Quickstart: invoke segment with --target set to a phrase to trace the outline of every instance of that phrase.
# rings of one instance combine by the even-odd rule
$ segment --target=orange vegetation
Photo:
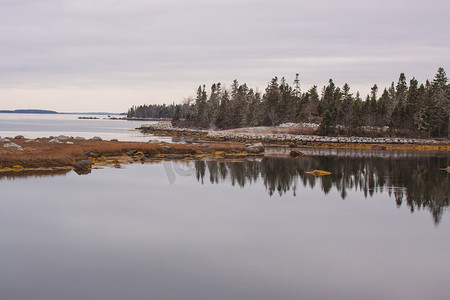
[[[87,140],[83,141],[69,140],[75,144],[58,143],[48,143],[49,139],[38,139],[39,142],[27,142],[24,140],[14,140],[15,143],[23,147],[23,151],[13,148],[4,148],[0,146],[0,168],[13,167],[17,169],[21,167],[62,166],[68,166],[72,165],[77,161],[88,158],[97,159],[100,157],[108,157],[126,155],[144,156],[148,157],[166,155],[198,155],[204,152],[214,154],[214,151],[244,151],[244,146],[236,143],[222,143],[203,145],[179,144],[157,143],[159,144],[136,142],[98,141]]]
[[[320,170],[314,170],[306,173],[311,174],[315,176],[321,176],[330,175],[331,173],[331,172]]]

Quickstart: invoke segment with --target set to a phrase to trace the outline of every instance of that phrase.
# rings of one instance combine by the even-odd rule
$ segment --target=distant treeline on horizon
[[[301,92],[299,74],[295,78],[292,85],[288,84],[283,76],[280,81],[276,76],[270,81],[264,93],[260,93],[249,87],[234,80],[229,90],[224,89],[220,83],[213,83],[208,95],[205,84],[198,87],[196,98],[186,98],[182,104],[142,105],[130,107],[127,116],[131,118],[172,118],[173,125],[203,128],[234,128],[252,126],[274,126],[284,123],[315,123],[320,125],[316,133],[322,135],[340,134],[345,135],[363,134],[382,135],[389,134],[434,137],[448,137],[450,123],[450,89],[445,69],[439,68],[433,80],[420,83],[413,77],[407,84],[405,74],[401,73],[396,84],[394,82],[378,96],[379,89],[376,83],[364,100],[357,91],[355,96],[347,83],[338,88],[332,80],[319,92],[316,85],[305,92]]]
[[[58,112],[50,110],[31,109],[19,109],[17,110],[0,110],[0,113],[22,113],[39,114],[58,114]]]
[[[87,115],[126,115],[126,113],[118,113],[98,112],[87,112],[83,113],[77,112],[58,112],[50,110],[32,109],[18,109],[16,110],[0,110],[0,113],[7,113],[28,114],[66,114]]]

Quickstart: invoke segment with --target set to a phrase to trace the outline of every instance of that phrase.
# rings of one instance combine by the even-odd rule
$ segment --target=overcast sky
[[[450,71],[450,0],[410,1],[396,0],[296,1],[174,0],[0,0],[0,109],[35,108],[63,111],[98,111],[125,112],[131,105],[180,102],[183,98],[194,95],[197,85],[219,82],[229,87],[233,79],[262,91],[273,76],[285,77],[290,83],[299,72],[303,92],[315,84],[322,88],[331,77],[338,86],[348,83],[355,93],[357,89],[365,96],[375,82],[382,89],[404,72],[409,80],[414,76],[421,82],[432,78],[440,66]]]

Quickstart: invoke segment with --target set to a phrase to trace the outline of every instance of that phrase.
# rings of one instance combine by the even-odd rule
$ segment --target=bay
[[[367,152],[361,151],[313,152],[299,159],[272,156],[239,162],[209,161],[180,162],[170,161],[151,164],[133,164],[121,169],[108,168],[95,170],[89,175],[80,176],[72,172],[54,176],[0,177],[0,299],[425,299],[447,299],[450,289],[450,269],[449,174],[442,169],[450,161],[447,153]],[[330,176],[314,177],[306,172],[320,168],[332,172]]]
[[[64,135],[71,136],[80,136],[86,138],[91,138],[95,136],[99,136],[106,140],[117,139],[120,141],[147,141],[154,136],[145,135],[135,129],[143,124],[149,124],[153,122],[149,121],[142,121],[116,120],[106,118],[106,116],[96,115],[57,114],[16,114],[0,113],[0,137],[13,137],[17,135],[23,135],[27,138],[35,138]],[[157,137],[159,140],[170,141],[172,138],[162,137]],[[78,117],[96,117],[100,119],[78,119]]]

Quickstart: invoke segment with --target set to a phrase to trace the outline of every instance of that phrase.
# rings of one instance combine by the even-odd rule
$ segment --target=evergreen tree
[[[207,113],[206,115],[208,124],[214,124],[218,116],[220,101],[221,87],[221,83],[214,83],[211,87],[211,93],[208,101],[207,102]]]
[[[317,90],[317,86],[314,86],[304,94],[301,99],[298,103],[299,109],[298,107],[297,119],[302,122],[306,122],[311,123],[316,121],[316,119],[319,115],[318,109],[319,103],[319,96]]]
[[[205,85],[199,86],[197,90],[197,94],[195,106],[196,106],[196,117],[195,121],[197,126],[204,128],[208,127],[207,118],[206,104],[207,98],[207,94],[205,90]]]
[[[408,115],[407,108],[407,95],[408,87],[406,82],[406,78],[404,74],[405,73],[401,73],[397,84],[395,94],[394,109],[392,115],[391,122],[391,126],[395,129],[404,129],[406,125],[406,119]]]
[[[352,121],[351,123],[353,112],[352,108],[353,102],[353,97],[351,93],[350,92],[350,87],[346,82],[343,87],[343,100],[342,107],[341,111],[342,115],[339,120],[341,125],[343,125],[346,130],[347,134],[350,134],[352,131]]]
[[[317,131],[317,134],[320,135],[324,136],[328,135],[332,132],[333,128],[333,119],[331,114],[329,110],[328,109],[325,113],[321,123]]]
[[[229,96],[227,91],[224,91],[221,97],[219,109],[217,119],[216,117],[215,125],[220,128],[226,128],[230,127],[231,123],[229,120],[229,111],[230,103]]]
[[[268,126],[275,125],[279,125],[279,120],[277,114],[277,108],[279,104],[281,98],[278,81],[278,77],[274,77],[271,81],[266,89],[266,92],[263,98],[265,109],[266,116],[264,120],[264,125]]]
[[[173,126],[176,126],[179,121],[181,118],[181,105],[178,105],[177,104],[176,109],[172,118],[172,121],[171,122]]]
[[[448,79],[445,71],[441,66],[438,70],[432,83],[433,95],[433,102],[435,102],[438,108],[438,113],[436,119],[437,135],[440,137],[445,136],[449,136],[450,132],[449,128],[450,124],[450,93],[448,83],[447,85]]]
[[[322,98],[320,102],[319,109],[319,113],[322,114],[323,112],[330,111],[334,104],[335,92],[335,85],[332,79],[329,79],[329,83],[328,86],[324,87],[322,93]]]
[[[387,89],[385,88],[382,94],[382,95],[378,101],[377,110],[377,120],[376,125],[380,127],[388,126],[389,122],[389,107],[391,103],[391,98]]]
[[[294,89],[293,91],[294,97],[299,98],[300,98],[301,94],[300,83],[299,74],[297,73],[295,77],[294,84]]]

